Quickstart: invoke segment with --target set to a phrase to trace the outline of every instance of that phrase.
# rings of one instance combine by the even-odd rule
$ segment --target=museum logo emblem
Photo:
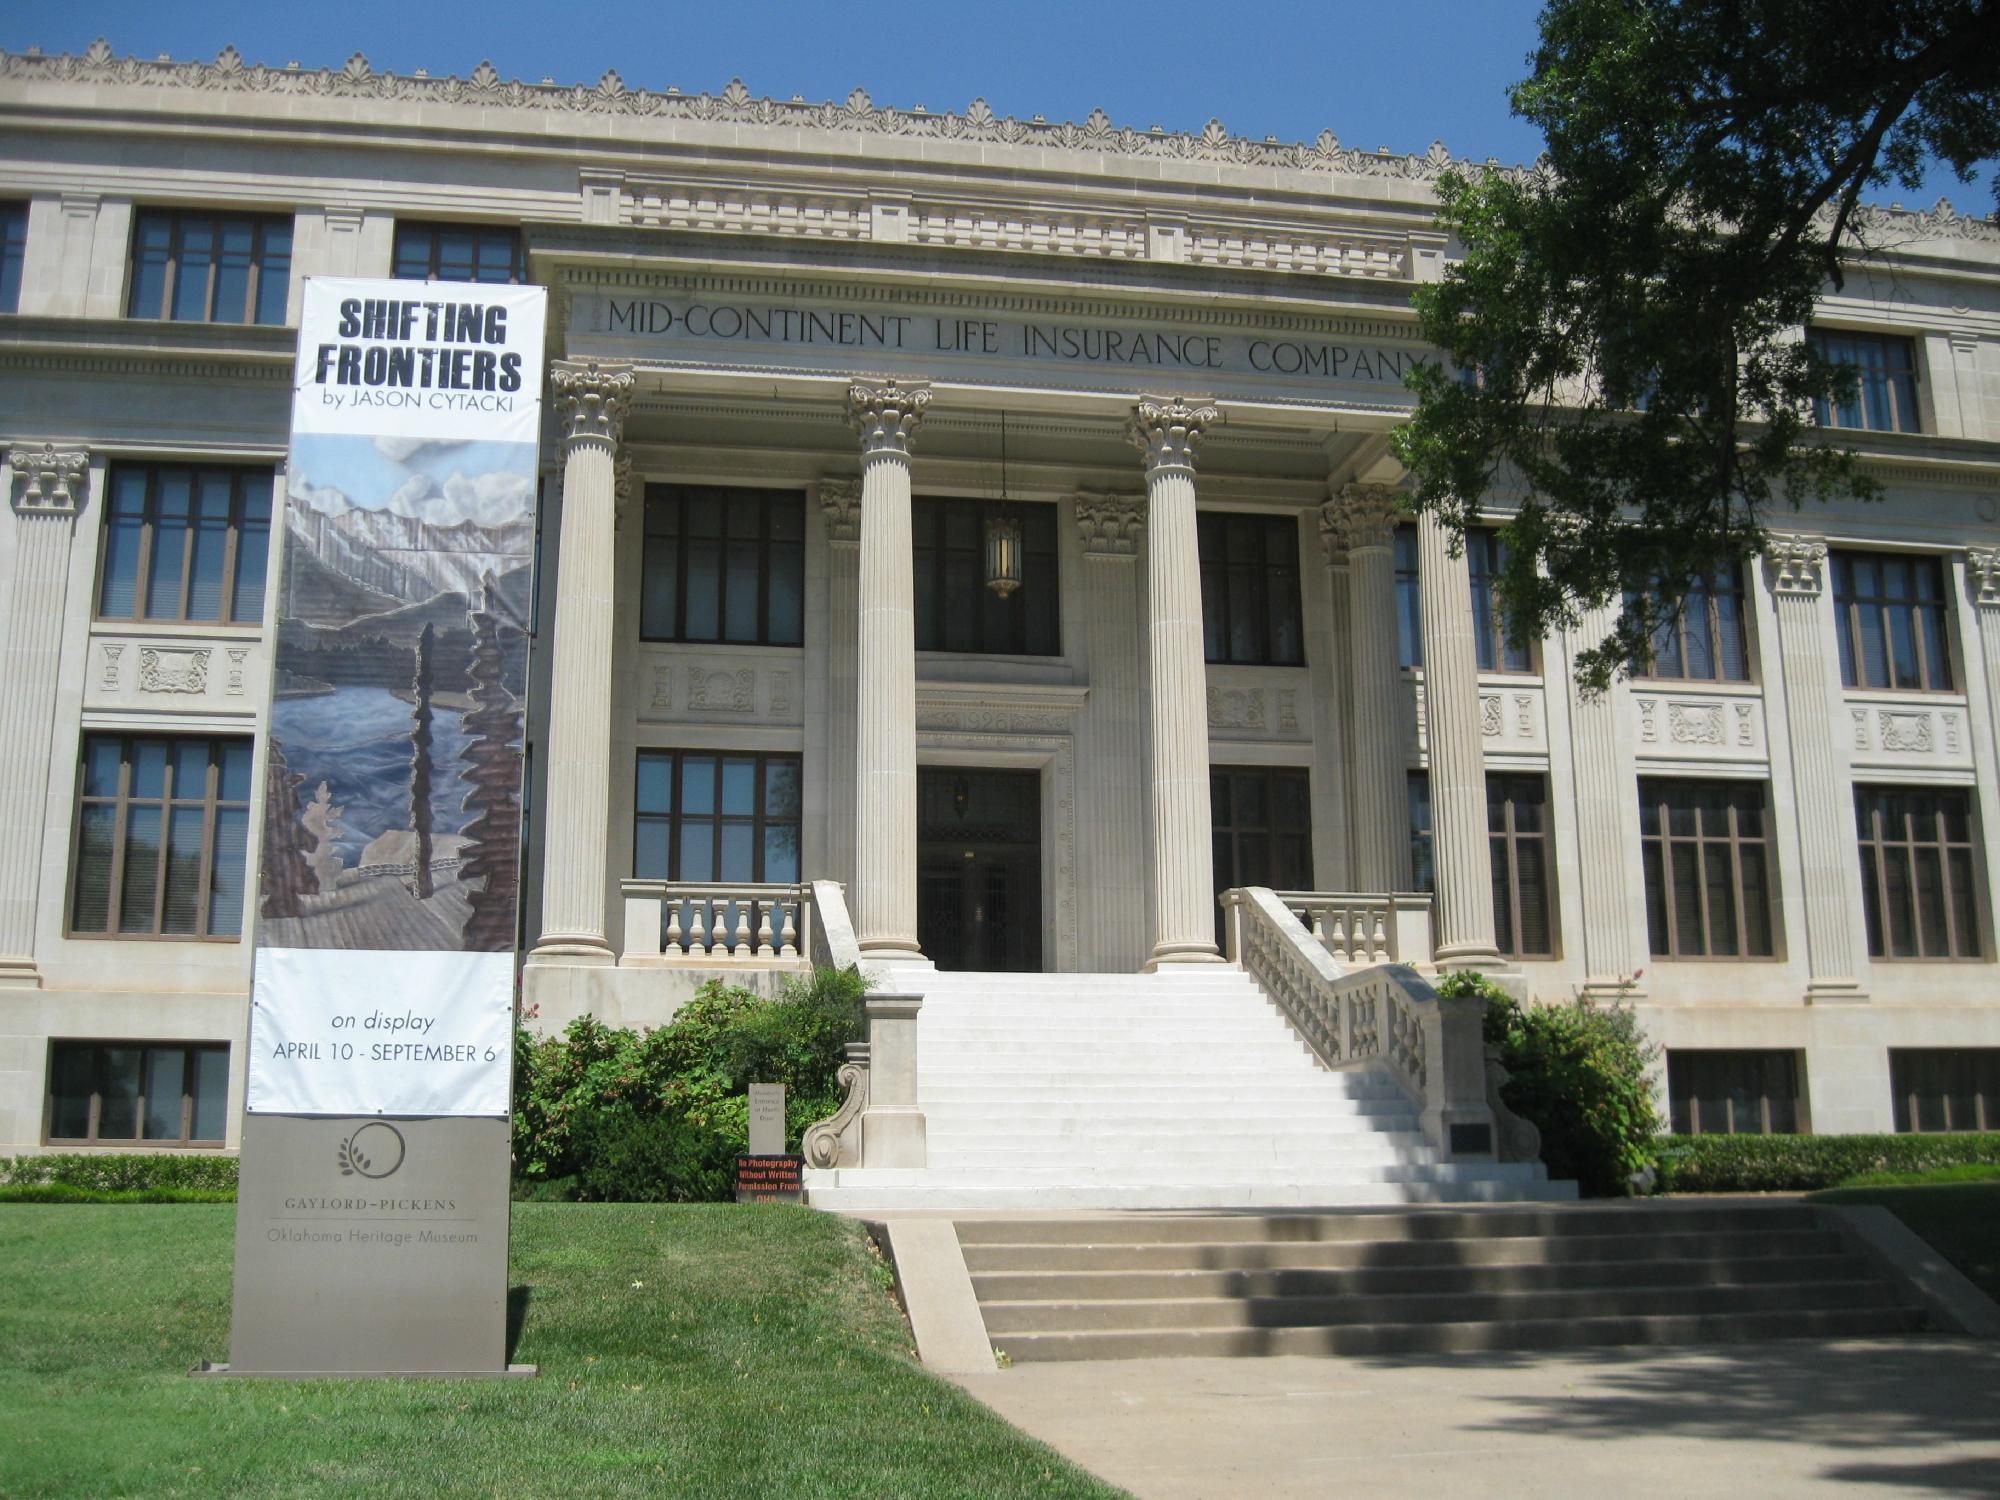
[[[398,1130],[387,1122],[373,1121],[364,1124],[340,1142],[336,1153],[341,1175],[358,1175],[372,1179],[386,1178],[394,1174],[402,1164],[406,1154],[406,1143]]]

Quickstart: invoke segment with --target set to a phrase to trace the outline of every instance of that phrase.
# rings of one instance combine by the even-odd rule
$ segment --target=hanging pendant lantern
[[[987,588],[1004,601],[1022,586],[1022,523],[1008,496],[1006,414],[1001,413],[1001,492],[999,505],[988,507],[984,531]]]

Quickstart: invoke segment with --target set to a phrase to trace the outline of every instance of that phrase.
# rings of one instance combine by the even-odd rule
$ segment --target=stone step
[[[1010,1110],[1035,1104],[1068,1102],[1112,1104],[1132,1108],[1175,1105],[1180,1101],[1231,1108],[1324,1105],[1332,1110],[1402,1108],[1415,1111],[1408,1097],[1390,1083],[1377,1086],[1341,1086],[1336,1080],[1343,1076],[1305,1074],[1291,1079],[1273,1079],[1251,1092],[1238,1084],[1127,1081],[1068,1087],[1026,1081],[1009,1083],[1004,1097]],[[935,1080],[928,1069],[919,1077],[920,1098],[997,1102],[1000,1092],[990,1083],[966,1073],[954,1076],[948,1083]]]
[[[1311,1175],[1317,1161],[1343,1169],[1356,1163],[1430,1163],[1437,1158],[1418,1136],[1359,1132],[1306,1143],[1287,1136],[1258,1135],[1197,1137],[1162,1142],[1139,1136],[1097,1136],[1031,1146],[1005,1145],[1006,1137],[931,1132],[929,1140],[929,1162],[934,1169],[946,1170],[955,1159],[970,1163],[992,1163],[996,1151],[1005,1150],[1006,1171],[1059,1170],[1067,1166],[1112,1167],[1141,1172],[1168,1153],[1177,1167],[1220,1174],[1233,1166],[1245,1172]]]
[[[1470,1202],[1574,1201],[1577,1187],[1571,1182],[1464,1177],[1447,1181],[1309,1181],[1286,1183],[1215,1182],[1123,1183],[1069,1182],[1028,1186],[993,1186],[984,1180],[919,1173],[923,1181],[872,1182],[843,1171],[805,1174],[809,1203],[818,1208],[854,1214],[930,1211],[1163,1210],[1334,1208]]]
[[[1370,1323],[1309,1327],[1061,1331],[998,1335],[993,1342],[1014,1361],[1204,1356],[1456,1354],[1500,1350],[1556,1350],[1611,1345],[1723,1344],[1796,1338],[1864,1338],[1921,1331],[1922,1314],[1899,1307],[1861,1308],[1731,1312],[1726,1314],[1668,1314],[1424,1324]]]
[[[1600,1238],[1627,1235],[1649,1240],[1668,1235],[1824,1233],[1815,1210],[1792,1201],[1769,1204],[1595,1203],[1563,1208],[1536,1207],[1371,1214],[1317,1214],[1309,1212],[1221,1216],[1195,1214],[1141,1218],[1117,1215],[962,1221],[958,1227],[961,1244],[1082,1244],[1241,1243],[1471,1240],[1480,1243],[1507,1236]]]

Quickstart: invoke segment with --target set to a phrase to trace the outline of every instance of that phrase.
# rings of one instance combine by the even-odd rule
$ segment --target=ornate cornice
[[[1968,577],[1973,590],[1974,602],[1979,606],[1992,609],[2000,609],[2000,548],[1972,547],[1967,550]]]
[[[1817,596],[1822,590],[1828,550],[1824,541],[1810,536],[1773,534],[1767,538],[1764,556],[1773,591],[1778,594],[1808,597]]]
[[[1144,454],[1146,471],[1173,468],[1193,470],[1195,455],[1205,428],[1219,419],[1217,409],[1205,398],[1158,397],[1146,396],[1136,401],[1127,430],[1130,441]]]
[[[837,545],[853,545],[858,543],[860,531],[860,502],[861,486],[858,478],[847,476],[831,476],[820,479],[817,485],[818,500],[826,523],[829,541]]]
[[[89,459],[87,450],[80,448],[58,448],[46,442],[40,449],[12,448],[8,457],[16,482],[12,503],[17,513],[24,516],[74,517],[80,505],[80,481],[87,471]]]
[[[1125,558],[1137,556],[1145,515],[1144,497],[1087,491],[1075,496],[1075,513],[1084,553],[1088,556]]]
[[[1930,209],[1915,211],[1877,205],[1858,205],[1849,217],[1846,238],[1863,251],[1890,248],[1881,242],[1881,236],[1892,235],[1911,240],[1941,240],[1958,239],[2000,242],[2000,223],[1993,219],[1961,215],[1946,198],[1940,197]],[[1822,210],[1815,221],[1823,233],[1831,230],[1835,212],[1830,208]]]
[[[1402,492],[1394,486],[1352,483],[1345,485],[1338,496],[1322,505],[1320,512],[1322,541],[1332,562],[1337,550],[1344,552],[1367,549],[1387,549],[1393,545],[1395,528],[1409,518],[1402,504]]]
[[[857,379],[850,384],[848,396],[848,418],[860,434],[863,456],[890,454],[907,457],[915,433],[933,396],[928,382],[908,382],[889,378],[881,380]]]
[[[634,393],[636,377],[631,366],[587,361],[555,361],[550,367],[550,382],[563,425],[563,439],[566,447],[587,443],[602,444],[616,449],[621,436],[623,419]]]

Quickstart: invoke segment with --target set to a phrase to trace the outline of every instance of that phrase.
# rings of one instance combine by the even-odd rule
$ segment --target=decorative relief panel
[[[1737,695],[1666,694],[1651,691],[1635,693],[1632,698],[1637,745],[1641,756],[1655,759],[1759,761],[1766,757],[1761,734],[1761,700]]]
[[[267,658],[262,642],[179,636],[99,635],[91,640],[92,668],[86,678],[85,708],[96,710],[253,714],[261,709],[267,694]]]
[[[1210,666],[1206,694],[1206,719],[1211,734],[1219,738],[1246,740],[1299,740],[1309,737],[1312,709],[1309,689],[1292,685],[1300,674],[1277,669]]]
[[[1211,729],[1250,731],[1262,731],[1266,728],[1265,707],[1265,691],[1261,688],[1223,688],[1211,686],[1207,689],[1207,719]]]
[[[638,672],[640,720],[656,722],[688,718],[717,722],[741,720],[797,723],[800,719],[795,658],[784,658],[784,665],[768,665],[747,659],[710,656],[707,648],[697,657],[686,648],[643,646]]]
[[[1964,705],[1916,705],[1904,698],[1868,700],[1849,695],[1848,704],[1852,759],[1857,765],[1904,770],[1922,767],[1970,769],[1971,760]]]

